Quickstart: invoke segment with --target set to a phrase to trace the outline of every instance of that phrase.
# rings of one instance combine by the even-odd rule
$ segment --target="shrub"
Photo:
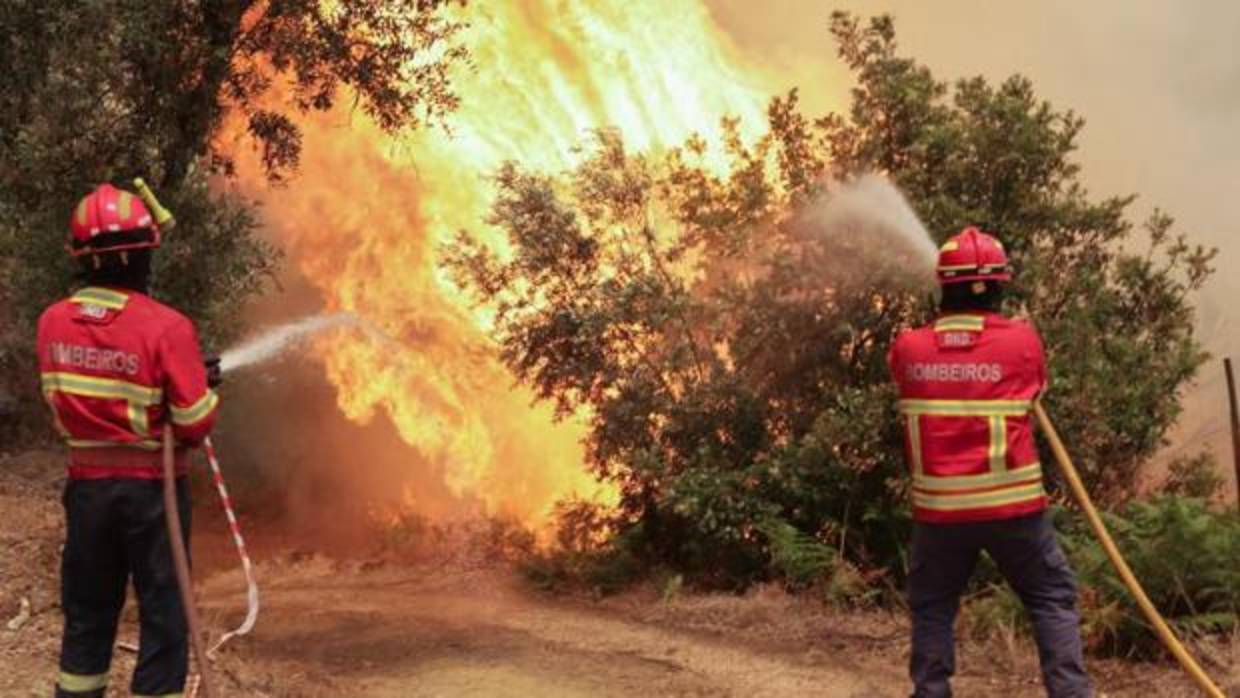
[[[1179,457],[1172,461],[1168,468],[1168,476],[1162,486],[1162,491],[1169,494],[1209,500],[1219,493],[1224,482],[1212,454],[1208,451],[1202,451],[1193,455]]]
[[[1240,601],[1240,517],[1235,511],[1210,511],[1202,500],[1168,495],[1153,500],[1133,502],[1117,513],[1103,515],[1119,549],[1155,607],[1178,632],[1189,635],[1236,630]],[[1062,540],[1080,579],[1082,608],[1087,643],[1101,653],[1149,657],[1159,652],[1158,641],[1139,608],[1113,569],[1102,548],[1081,520],[1066,530]]]
[[[528,546],[517,567],[527,580],[539,589],[556,592],[583,589],[599,594],[615,593],[642,577],[643,569],[639,559],[632,553],[634,528],[627,533],[616,533],[614,520],[607,510],[597,504],[575,500],[558,504],[555,516],[555,542],[543,547]]]
[[[1240,520],[1235,511],[1210,511],[1200,499],[1164,496],[1145,502],[1133,502],[1120,511],[1102,515],[1118,547],[1155,607],[1182,637],[1240,630],[1237,615],[1240,605]],[[1083,519],[1060,508],[1055,511],[1061,542],[1077,574],[1083,638],[1088,652],[1105,656],[1156,657],[1162,650],[1158,639]],[[995,566],[983,556],[963,605],[962,622],[966,632],[979,640],[1029,634],[1030,626],[1019,597],[1002,581]]]
[[[771,566],[778,573],[793,587],[804,587],[816,580],[829,574],[839,560],[836,550],[805,534],[785,522],[776,519],[764,522],[757,527],[760,532],[767,537],[769,543]]]
[[[819,596],[828,604],[836,606],[855,606],[868,604],[878,596],[879,592],[861,572],[834,548],[818,539],[803,533],[783,520],[771,519],[758,525],[757,530],[767,538],[771,569],[792,589],[807,589]]]

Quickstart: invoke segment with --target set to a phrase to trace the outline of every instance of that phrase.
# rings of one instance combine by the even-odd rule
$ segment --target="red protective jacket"
[[[37,344],[43,392],[52,409],[57,426],[70,448],[69,476],[77,479],[117,478],[156,479],[162,477],[161,440],[169,423],[178,442],[177,465],[179,474],[187,470],[186,450],[205,439],[215,421],[218,398],[206,385],[206,374],[193,325],[184,315],[140,293],[112,288],[88,287],[46,309],[39,322]]]
[[[1029,324],[992,313],[943,315],[932,325],[900,333],[889,354],[890,370],[899,390],[899,408],[905,419],[907,455],[912,473],[913,518],[922,522],[945,523],[1003,519],[1042,511],[1047,505],[1031,417],[1032,401],[1045,389],[1047,378],[1043,348],[1037,333]]]

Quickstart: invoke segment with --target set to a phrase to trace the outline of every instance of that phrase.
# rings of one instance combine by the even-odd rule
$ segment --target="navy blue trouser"
[[[125,599],[127,583],[131,575],[138,599],[140,631],[138,660],[131,687],[134,696],[162,696],[182,692],[187,672],[187,627],[175,577],[160,480],[104,479],[68,481],[64,494],[67,534],[62,563],[62,605],[65,621],[56,694],[57,698],[103,698],[119,617]],[[186,477],[177,481],[178,508],[187,545],[190,525],[190,499]]]
[[[1005,520],[956,524],[915,523],[907,594],[913,621],[910,673],[914,686],[913,698],[946,698],[952,695],[949,681],[955,670],[954,625],[963,592],[973,572],[980,552],[985,550],[1022,601],[1032,625],[1046,691],[1051,698],[1087,698],[1093,694],[1084,666],[1074,575],[1059,546],[1048,514],[1042,513]]]

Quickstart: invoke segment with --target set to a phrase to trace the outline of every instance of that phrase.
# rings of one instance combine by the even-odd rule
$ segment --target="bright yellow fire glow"
[[[407,443],[425,459],[440,465],[453,492],[480,498],[491,512],[511,514],[537,524],[555,502],[571,494],[608,500],[615,494],[595,483],[584,468],[581,422],[553,423],[549,406],[535,404],[498,362],[480,322],[436,266],[436,247],[463,228],[497,243],[497,232],[483,225],[493,191],[485,177],[508,159],[530,168],[558,173],[571,166],[590,128],[617,127],[633,150],[656,150],[680,144],[694,132],[711,139],[722,115],[740,116],[743,136],[752,140],[763,130],[765,105],[773,89],[758,71],[745,67],[699,0],[518,0],[473,3],[467,40],[476,68],[457,75],[462,108],[449,119],[451,134],[429,129],[400,140],[383,134],[360,113],[344,110],[304,120],[303,164],[292,187],[264,193],[266,216],[293,264],[320,289],[332,310],[353,310],[392,338],[376,342],[359,333],[344,333],[319,344],[342,411],[352,420],[366,421],[383,412]],[[257,186],[261,178],[252,164],[242,169],[244,179]]]

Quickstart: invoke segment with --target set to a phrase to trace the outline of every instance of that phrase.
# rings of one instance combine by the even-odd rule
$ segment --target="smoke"
[[[396,426],[381,413],[363,423],[345,418],[338,403],[338,391],[325,374],[321,344],[337,340],[331,334],[345,332],[398,359],[416,346],[395,346],[390,338],[368,327],[366,320],[324,310],[327,301],[305,278],[290,269],[281,278],[281,293],[257,299],[247,311],[253,327],[272,328],[230,349],[233,371],[222,386],[224,408],[214,438],[240,510],[279,521],[278,530],[303,548],[345,553],[371,549],[377,542],[374,527],[394,512],[415,511],[436,521],[475,516],[486,508],[475,498],[459,496],[448,488],[445,470],[450,464],[439,463],[405,444]],[[240,370],[253,365],[239,361],[243,350],[259,346],[276,350],[245,353],[261,370]]]
[[[1071,109],[1087,120],[1074,157],[1082,166],[1082,180],[1096,198],[1133,193],[1140,195],[1130,214],[1138,221],[1157,205],[1172,215],[1195,242],[1219,246],[1218,269],[1228,270],[1240,263],[1240,238],[1235,235],[1239,213],[1235,193],[1240,190],[1240,139],[1234,134],[1240,119],[1240,63],[1234,59],[1234,37],[1240,29],[1240,4],[1223,0],[1203,0],[1193,3],[1135,3],[1124,0],[1099,0],[1090,3],[1056,0],[1034,3],[990,3],[973,0],[840,0],[826,5],[816,0],[786,0],[758,5],[731,0],[706,0],[713,17],[737,44],[740,53],[786,75],[782,90],[799,86],[808,114],[847,109],[852,80],[826,30],[832,10],[843,9],[865,17],[887,12],[895,17],[900,52],[927,65],[939,79],[949,81],[981,75],[994,84],[1017,72],[1030,78],[1038,95],[1060,110]],[[1240,290],[1240,275],[1219,272],[1201,297],[1201,335],[1217,355],[1240,348],[1240,323],[1230,321],[1232,300]],[[1221,379],[1222,370],[1215,366],[1210,379]]]
[[[840,184],[806,211],[802,221],[823,239],[825,249],[836,259],[827,260],[837,283],[855,281],[920,289],[933,284],[937,250],[925,228],[900,191],[884,175],[866,174],[856,179]]]

